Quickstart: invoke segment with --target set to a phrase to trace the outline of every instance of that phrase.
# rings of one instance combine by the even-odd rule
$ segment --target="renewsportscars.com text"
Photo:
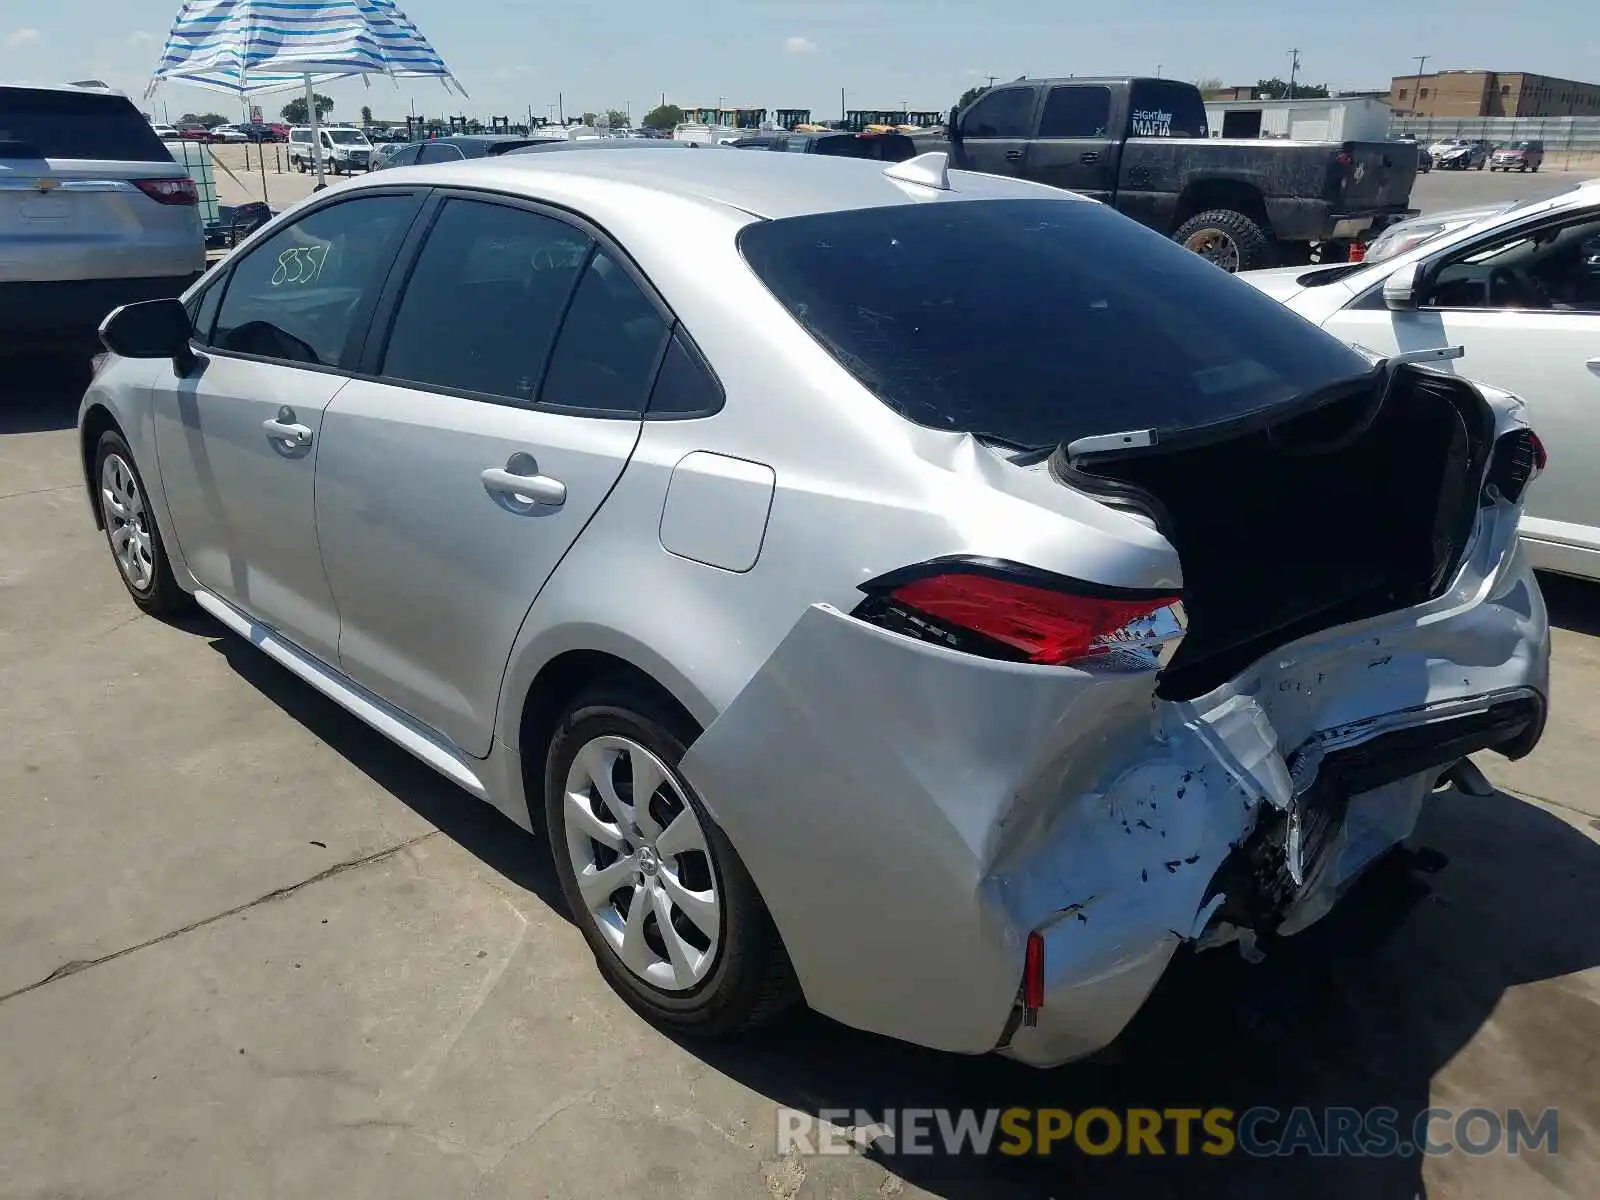
[[[971,1110],[905,1108],[878,1112],[826,1108],[815,1114],[785,1107],[778,1110],[777,1154],[846,1154],[871,1148],[885,1155],[984,1156],[994,1154],[1016,1157],[1062,1154],[1149,1156],[1245,1156],[1378,1157],[1558,1153],[1558,1111],[1429,1108],[1409,1115],[1392,1108],[1300,1107],[1284,1110],[1263,1106],[1239,1110],[1227,1108],[1022,1108]]]

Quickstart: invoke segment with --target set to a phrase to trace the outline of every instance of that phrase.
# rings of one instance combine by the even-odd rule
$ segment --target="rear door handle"
[[[567,489],[563,482],[537,472],[537,464],[528,456],[514,456],[508,466],[522,468],[526,473],[511,469],[489,468],[480,473],[483,487],[493,497],[517,511],[525,511],[539,506],[556,507],[563,505],[567,497]],[[527,458],[527,464],[518,463],[517,458]]]
[[[1085,152],[1081,154],[1079,159],[1080,163],[1087,165],[1097,163],[1100,158],[1099,152]]]
[[[302,448],[311,444],[314,432],[308,427],[297,422],[293,410],[286,407],[281,409],[277,418],[263,421],[262,428],[269,437],[284,444],[290,448]]]
[[[1018,161],[1023,158],[1025,151],[1021,149],[1011,149],[1004,154],[1007,161]]]

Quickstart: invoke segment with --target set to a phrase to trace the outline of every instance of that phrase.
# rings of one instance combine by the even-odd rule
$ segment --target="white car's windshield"
[[[332,130],[326,131],[326,135],[334,144],[342,145],[365,146],[369,144],[363,134],[356,130]]]

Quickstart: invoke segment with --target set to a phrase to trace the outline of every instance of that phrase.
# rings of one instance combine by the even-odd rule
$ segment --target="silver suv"
[[[128,302],[179,296],[205,268],[205,254],[196,187],[126,96],[98,87],[0,85],[0,347],[92,353],[98,348],[96,329],[108,312]]]

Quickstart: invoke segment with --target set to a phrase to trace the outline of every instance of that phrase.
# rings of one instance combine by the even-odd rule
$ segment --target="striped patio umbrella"
[[[304,87],[312,131],[311,146],[319,180],[324,176],[313,87],[346,77],[436,78],[448,89],[467,94],[426,39],[393,0],[187,0],[175,21],[146,95],[165,81],[179,81],[245,98]]]

